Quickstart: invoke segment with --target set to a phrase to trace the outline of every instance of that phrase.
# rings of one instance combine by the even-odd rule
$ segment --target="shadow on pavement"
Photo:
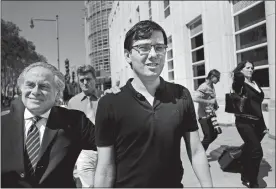
[[[270,164],[263,158],[260,164],[260,167],[258,177],[259,188],[263,188],[267,187],[267,183],[265,182],[263,178],[268,176],[268,172],[272,171],[272,168]],[[210,156],[208,157],[208,161],[217,161],[222,154],[224,150],[239,148],[236,146],[221,145],[220,147],[210,152]],[[241,163],[238,161],[236,164],[227,170],[224,171],[226,172],[237,173],[241,173]]]
[[[259,187],[262,188],[268,187],[267,186],[267,185],[263,178],[268,176],[268,172],[271,172],[272,170],[272,168],[268,162],[264,159],[262,159],[260,166],[258,178]]]

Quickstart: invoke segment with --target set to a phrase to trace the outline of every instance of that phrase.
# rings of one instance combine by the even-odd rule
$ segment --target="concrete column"
[[[267,33],[268,53],[269,71],[269,75],[270,89],[269,96],[270,96],[268,108],[269,114],[269,119],[267,127],[269,128],[269,137],[276,139],[275,138],[275,1],[265,1],[266,21],[267,21],[266,25],[267,29]]]

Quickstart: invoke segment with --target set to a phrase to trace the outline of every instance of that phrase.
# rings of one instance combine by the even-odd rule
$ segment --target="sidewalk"
[[[260,169],[258,180],[259,184],[261,188],[270,187],[275,187],[275,140],[270,138],[266,135],[262,141],[263,152],[264,154]],[[213,181],[214,187],[227,187],[242,188],[240,187],[247,188],[240,182],[240,173],[236,173],[224,172],[220,169],[220,165],[218,163],[217,158],[210,155],[210,159],[209,157],[208,160],[211,166],[210,169]],[[232,126],[228,127],[221,127],[223,132],[218,137],[209,147],[207,151],[208,156],[211,152],[218,148],[222,145],[235,146],[240,146],[243,142],[237,131],[236,127]],[[182,140],[181,152],[181,156],[183,163],[184,171],[184,175],[182,181],[185,187],[201,187],[197,179],[191,166],[188,158],[186,153],[186,149],[183,141]],[[203,135],[200,129],[200,136],[202,140]]]

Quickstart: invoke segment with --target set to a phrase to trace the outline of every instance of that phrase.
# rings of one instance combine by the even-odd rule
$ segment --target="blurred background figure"
[[[220,79],[220,73],[218,70],[214,69],[209,72],[205,82],[201,84],[195,92],[194,101],[198,103],[198,115],[199,119],[198,120],[201,126],[204,136],[203,141],[202,139],[202,144],[205,150],[206,151],[211,143],[217,138],[217,135],[221,133],[221,129],[219,128],[217,123],[216,120],[216,116],[215,112],[218,108],[215,91],[214,84],[218,83]]]
[[[96,87],[96,76],[95,69],[90,65],[82,65],[77,70],[77,75],[79,84],[82,92],[71,98],[68,103],[68,109],[74,109],[79,110],[85,113],[87,117],[91,120],[91,122],[95,123],[95,119],[97,107],[98,97],[102,94],[98,94]],[[97,152],[90,150],[83,150],[79,156],[76,164],[77,166],[77,173],[81,181],[82,187],[89,187],[94,185],[94,176],[97,163]]]

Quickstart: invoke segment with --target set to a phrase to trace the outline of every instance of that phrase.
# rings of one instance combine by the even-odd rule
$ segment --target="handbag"
[[[230,92],[225,94],[225,112],[237,114],[242,113],[244,113],[244,109],[247,99],[246,95],[240,95],[236,93],[234,93],[230,91]]]
[[[242,149],[244,145],[238,147],[231,148],[231,147],[224,150],[221,155],[218,159],[218,163],[220,164],[220,168],[224,171],[233,172],[239,172],[241,168],[241,161],[242,151],[243,153]]]

